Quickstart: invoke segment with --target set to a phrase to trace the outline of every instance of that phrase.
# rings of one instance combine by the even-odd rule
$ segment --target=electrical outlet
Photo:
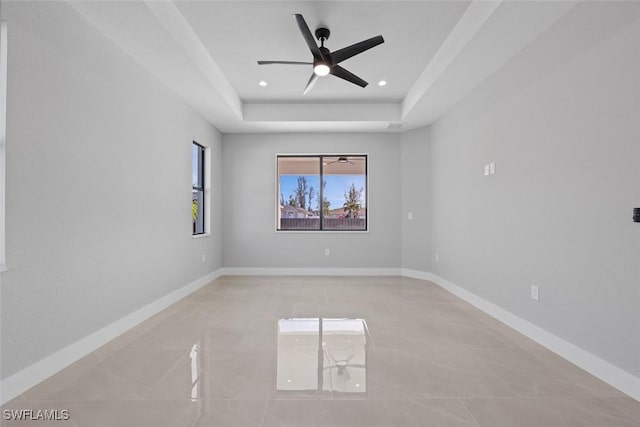
[[[437,252],[435,255],[435,262],[438,263],[439,263],[439,255]]]
[[[496,167],[495,162],[491,162],[489,166],[489,171],[491,175],[495,174],[496,170]]]
[[[202,263],[205,263],[206,261],[206,256],[203,252],[202,257]]]
[[[411,212],[409,212],[407,216],[408,216],[408,220],[413,220],[413,213]]]
[[[490,168],[489,164],[485,164],[484,167],[484,175],[487,176],[490,174]]]
[[[327,248],[325,250],[325,256],[329,256],[330,254],[330,250],[331,249]]]
[[[531,294],[531,299],[537,301],[539,300],[539,290],[538,286],[532,285],[531,286],[530,290]]]

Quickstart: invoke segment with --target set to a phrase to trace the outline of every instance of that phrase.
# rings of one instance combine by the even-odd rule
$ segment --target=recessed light
[[[268,85],[269,84],[265,81],[261,81],[257,84],[259,84],[259,86],[264,87]]]
[[[380,85],[381,87],[386,85],[388,83],[384,80],[380,80],[378,83],[379,87]]]

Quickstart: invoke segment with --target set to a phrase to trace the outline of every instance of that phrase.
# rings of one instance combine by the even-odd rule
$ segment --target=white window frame
[[[324,234],[367,234],[371,231],[370,215],[371,211],[370,206],[370,179],[371,171],[370,156],[369,152],[337,152],[333,153],[329,152],[312,152],[310,153],[276,153],[274,158],[275,174],[275,190],[274,229],[276,235],[317,233]],[[365,156],[367,160],[366,187],[367,212],[366,219],[366,230],[351,230],[347,229],[341,230],[326,229],[312,230],[289,230],[279,229],[280,219],[280,199],[278,167],[278,157],[315,157],[317,156],[334,157],[344,156],[349,157]]]

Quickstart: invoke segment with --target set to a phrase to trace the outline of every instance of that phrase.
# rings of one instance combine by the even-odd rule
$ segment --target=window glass
[[[205,179],[205,147],[194,142],[192,150],[192,227],[192,235],[205,234]]]
[[[323,230],[366,230],[366,204],[367,165],[365,156],[343,156],[341,157],[323,157],[323,196],[325,200],[325,211],[323,217]]]
[[[304,156],[282,155],[278,157],[278,184],[277,193],[278,207],[277,230],[352,230],[363,231],[367,230],[367,155],[308,155]]]
[[[279,215],[279,230],[320,230],[319,196],[320,174],[320,159],[316,157],[278,157]]]

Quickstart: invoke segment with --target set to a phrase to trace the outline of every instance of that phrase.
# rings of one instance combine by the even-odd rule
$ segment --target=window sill
[[[275,230],[275,234],[307,234],[311,233],[326,234],[364,234],[369,233],[369,230]]]
[[[211,235],[211,233],[206,233],[202,234],[192,235],[192,239],[198,239],[208,237],[212,236]]]

